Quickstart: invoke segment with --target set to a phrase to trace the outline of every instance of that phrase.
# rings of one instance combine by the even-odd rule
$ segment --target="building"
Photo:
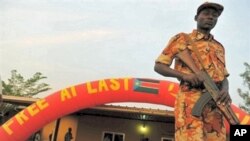
[[[131,107],[125,107],[110,105],[104,105],[102,106],[94,107],[87,109],[83,109],[71,114],[60,118],[55,121],[49,123],[45,126],[39,131],[34,134],[29,140],[32,141],[64,141],[65,136],[68,131],[67,137],[72,137],[71,141],[173,141],[174,131],[174,121],[173,112],[169,111],[154,109],[150,109]],[[3,96],[3,102],[7,102],[16,104],[26,106],[36,101],[38,99],[30,98],[7,96]]]

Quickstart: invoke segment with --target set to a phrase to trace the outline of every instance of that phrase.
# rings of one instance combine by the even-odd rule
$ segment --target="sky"
[[[129,77],[137,77],[170,80],[177,82],[177,79],[166,78],[156,73],[153,69],[155,60],[166,45],[170,38],[181,32],[189,33],[196,28],[196,23],[194,19],[197,7],[205,1],[203,0],[0,0],[0,73],[2,80],[6,81],[10,76],[10,71],[15,69],[25,77],[30,77],[38,71],[49,78],[43,81],[51,85],[52,90],[37,95],[37,97],[45,97],[54,92],[69,86],[106,78]],[[211,32],[218,41],[223,44],[226,50],[226,64],[229,72],[230,92],[234,104],[238,105],[243,102],[237,92],[238,87],[244,90],[247,88],[243,85],[243,80],[239,75],[245,71],[243,63],[246,62],[250,63],[250,14],[246,14],[249,8],[250,0],[213,0],[212,2],[216,2],[222,4],[225,9],[220,17],[216,26]],[[127,103],[127,105],[133,105],[135,103]]]

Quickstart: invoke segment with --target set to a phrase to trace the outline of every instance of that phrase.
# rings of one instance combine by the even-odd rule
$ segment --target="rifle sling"
[[[198,59],[198,60],[202,67],[202,70],[206,71],[205,68],[205,67],[202,61],[201,55],[197,48],[194,44],[193,40],[188,36],[190,35],[185,34],[185,36],[184,37],[187,43],[187,45],[191,45],[195,54]]]

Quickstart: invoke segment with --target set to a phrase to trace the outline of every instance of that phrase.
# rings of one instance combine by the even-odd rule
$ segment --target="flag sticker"
[[[159,90],[160,82],[159,80],[147,79],[142,79],[138,78],[134,80],[134,91],[141,92],[143,92],[153,94],[158,94]]]

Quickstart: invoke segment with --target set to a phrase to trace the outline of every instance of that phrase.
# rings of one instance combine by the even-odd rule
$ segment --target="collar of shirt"
[[[208,37],[204,36],[206,35],[196,30],[193,30],[192,34],[191,35],[194,39],[198,41],[198,40],[202,40],[202,39],[211,41],[212,39],[213,41],[213,37],[214,38],[212,34],[209,34]]]

